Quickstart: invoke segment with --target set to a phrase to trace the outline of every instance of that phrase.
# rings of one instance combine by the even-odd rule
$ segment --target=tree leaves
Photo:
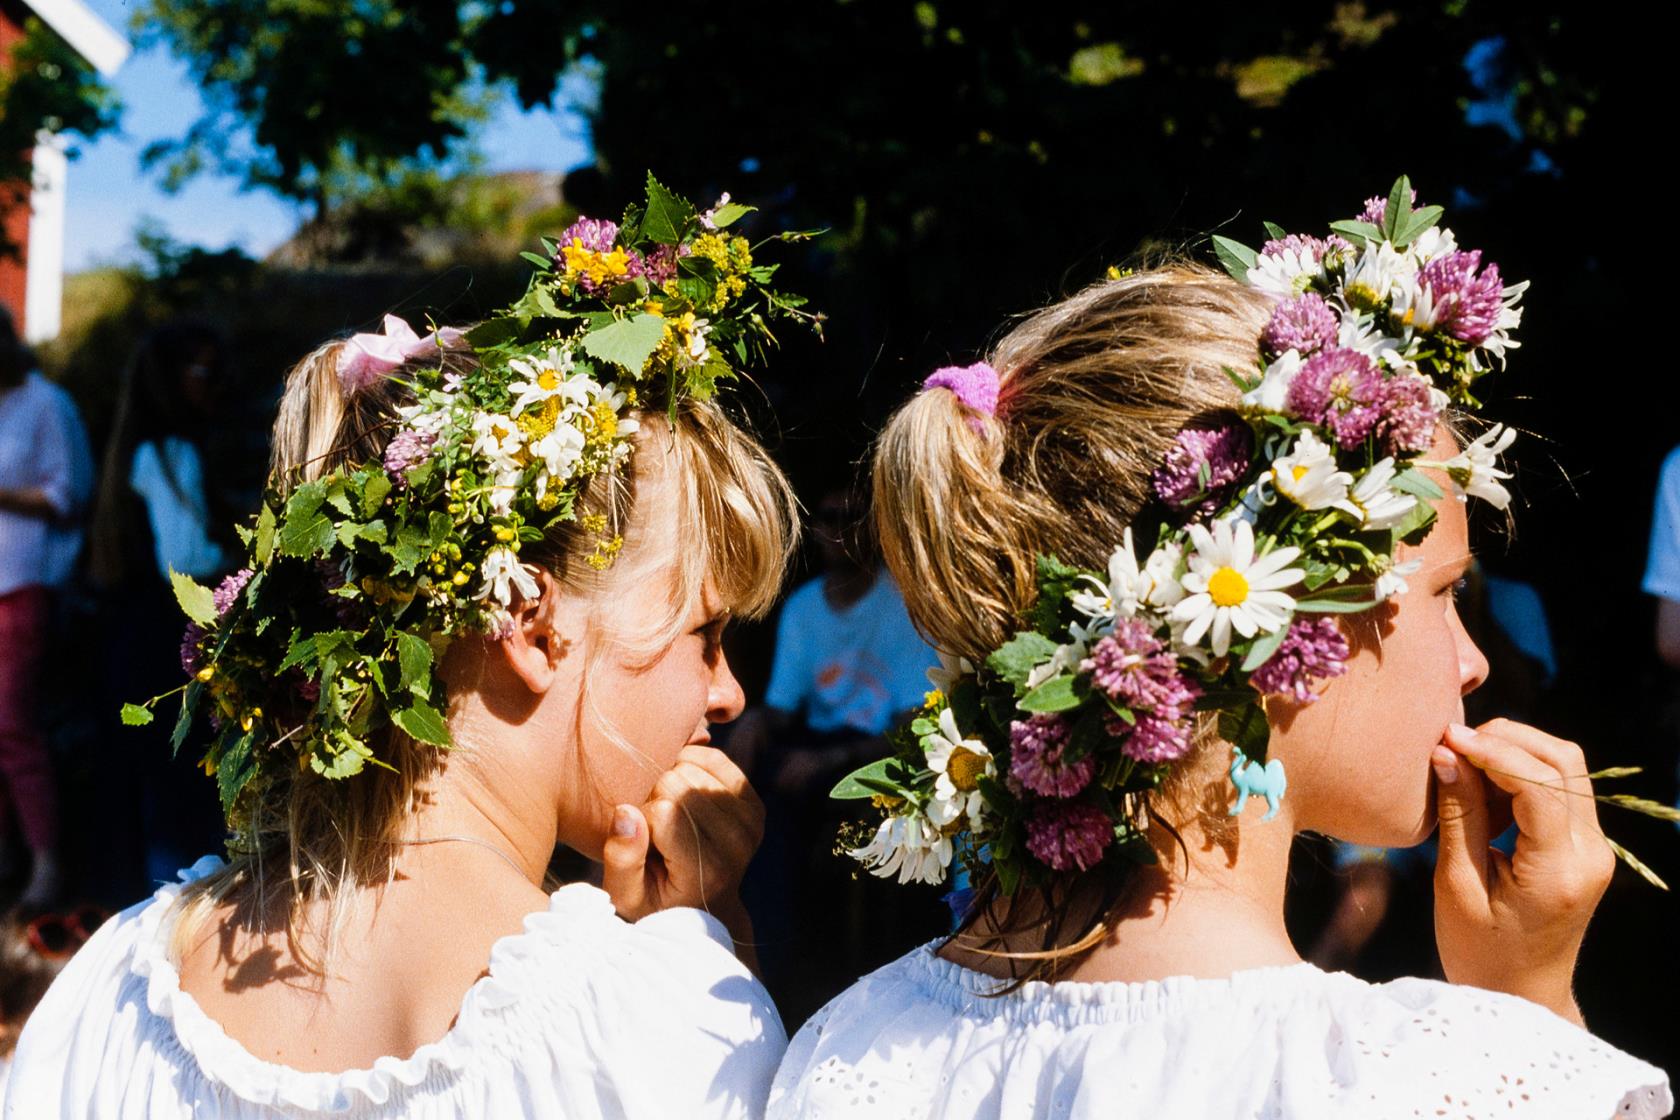
[[[666,324],[663,318],[646,312],[589,332],[582,340],[581,347],[585,352],[598,359],[616,364],[632,374],[639,374],[663,338]]]
[[[214,598],[211,590],[199,584],[189,576],[170,569],[169,577],[176,600],[188,618],[203,627],[214,627],[218,618],[214,603]]]
[[[1211,238],[1216,256],[1219,262],[1231,276],[1241,282],[1246,283],[1247,271],[1255,266],[1259,254],[1253,249],[1232,239],[1214,234]]]
[[[133,703],[123,703],[121,710],[121,717],[122,723],[128,726],[144,726],[153,722],[154,716],[149,707]]]
[[[282,555],[303,558],[307,558],[325,551],[331,546],[335,533],[331,520],[320,510],[326,498],[326,487],[317,480],[300,485],[288,499],[284,515],[284,524],[278,533],[278,547]]]
[[[988,668],[1017,689],[1022,690],[1031,671],[1053,655],[1057,647],[1056,643],[1038,632],[1022,631],[989,656],[986,662]]]
[[[674,245],[680,242],[687,227],[696,218],[692,205],[663,186],[649,172],[646,179],[647,203],[640,225],[640,237],[661,244]]]
[[[447,747],[451,745],[448,729],[442,715],[424,700],[416,699],[411,706],[392,713],[392,721],[407,734],[420,742],[438,746]]]
[[[430,696],[431,670],[433,657],[430,645],[421,637],[406,631],[398,631],[395,638],[400,672],[399,687],[413,692],[420,697]]]

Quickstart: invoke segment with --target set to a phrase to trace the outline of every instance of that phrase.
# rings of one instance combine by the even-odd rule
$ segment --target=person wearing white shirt
[[[36,713],[36,687],[46,646],[53,591],[68,581],[79,545],[79,519],[91,490],[91,458],[80,416],[68,394],[33,368],[33,357],[18,338],[10,314],[0,310],[0,778],[0,846],[8,842],[14,819],[32,856],[30,879],[18,903],[28,909],[50,904],[59,885],[58,800],[46,745]]]

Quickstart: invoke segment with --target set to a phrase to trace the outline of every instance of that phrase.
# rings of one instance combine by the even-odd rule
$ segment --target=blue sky
[[[80,147],[81,155],[71,164],[67,197],[65,260],[68,272],[134,259],[134,231],[143,219],[154,219],[175,239],[213,249],[236,245],[259,257],[287,238],[301,219],[297,207],[266,192],[240,191],[239,180],[204,172],[173,196],[160,189],[157,176],[141,172],[138,155],[151,141],[182,136],[201,110],[202,102],[184,67],[159,46],[133,54],[111,82],[125,105],[119,130]],[[587,160],[587,126],[575,113],[520,113],[511,103],[504,106],[485,134],[483,146],[490,170],[565,170]],[[109,24],[132,37],[129,25],[137,0],[84,0]]]

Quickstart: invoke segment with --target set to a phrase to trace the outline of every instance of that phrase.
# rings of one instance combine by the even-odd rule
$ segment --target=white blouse
[[[818,1012],[794,1038],[772,1090],[769,1117],[808,1120],[989,1120],[1146,1117],[1162,1120],[1413,1120],[1418,1117],[1598,1120],[1663,1117],[1673,1107],[1666,1075],[1526,1000],[1478,989],[1413,978],[1377,986],[1307,964],[1243,971],[1221,981],[1179,977],[1144,983],[1029,983],[1010,995],[987,997],[999,982],[937,957],[933,942],[865,977]]]
[[[767,992],[735,957],[721,922],[695,909],[669,909],[630,925],[617,916],[607,894],[592,886],[573,883],[554,892],[548,909],[526,916],[524,930],[494,943],[487,973],[467,991],[456,1022],[443,1037],[405,1057],[382,1057],[369,1068],[339,1073],[304,1072],[258,1059],[223,1032],[182,988],[167,952],[180,883],[106,922],[66,967],[26,1025],[19,1042],[5,1099],[6,1118],[83,1118],[105,1120],[251,1119],[261,1117],[411,1118],[521,1118],[577,1120],[758,1117],[787,1038]],[[209,874],[220,862],[207,857],[181,876],[184,883]]]

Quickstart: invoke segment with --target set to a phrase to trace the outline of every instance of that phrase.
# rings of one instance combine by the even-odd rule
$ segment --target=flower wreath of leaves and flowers
[[[1344,672],[1349,649],[1332,616],[1360,612],[1404,591],[1414,565],[1395,563],[1399,544],[1418,545],[1431,529],[1441,491],[1421,468],[1442,469],[1459,492],[1505,509],[1510,499],[1498,461],[1516,434],[1497,424],[1445,463],[1425,459],[1443,410],[1479,408],[1473,385],[1515,348],[1525,282],[1509,286],[1478,250],[1461,250],[1436,205],[1414,209],[1415,194],[1403,176],[1386,198],[1371,198],[1359,218],[1331,223],[1326,237],[1291,234],[1270,223],[1260,251],[1223,237],[1213,238],[1218,260],[1235,279],[1276,297],[1253,370],[1226,370],[1243,395],[1230,419],[1183,429],[1151,481],[1162,524],[1153,539],[1135,542],[1129,527],[1103,573],[1082,571],[1048,555],[1037,558],[1038,599],[1022,629],[978,666],[943,656],[922,710],[894,736],[895,754],[851,773],[832,792],[837,799],[871,799],[885,819],[842,835],[842,849],[878,876],[939,884],[954,862],[972,876],[989,863],[1004,893],[1112,859],[1154,863],[1145,798],[1192,747],[1199,718],[1210,718],[1231,750],[1237,814],[1250,795],[1268,799],[1268,820],[1286,790],[1281,760],[1268,760],[1267,697],[1311,703],[1321,683]],[[1648,811],[1639,799],[1618,795],[1601,799]],[[1619,847],[1616,852],[1653,881],[1655,876]],[[1620,767],[1592,777],[1620,777],[1634,770]]]
[[[527,258],[536,268],[521,299],[465,333],[444,328],[421,338],[402,320],[387,316],[385,335],[356,335],[339,354],[338,377],[347,398],[382,377],[400,377],[413,393],[379,461],[354,464],[268,496],[254,523],[238,530],[248,550],[247,564],[213,590],[172,572],[175,595],[190,620],[180,652],[188,678],[170,742],[178,751],[196,718],[206,717],[213,732],[201,765],[218,782],[223,808],[237,833],[246,791],[304,769],[334,780],[393,763],[375,751],[381,731],[393,726],[420,743],[448,748],[447,703],[438,663],[452,638],[465,633],[497,634],[511,623],[511,603],[537,589],[519,551],[564,522],[574,521],[597,542],[587,562],[608,568],[622,545],[600,514],[579,513],[578,502],[591,478],[623,469],[640,416],[711,396],[776,342],[770,323],[782,319],[821,329],[822,316],[804,309],[804,299],[771,286],[778,265],[755,259],[767,243],[808,239],[809,232],[784,232],[755,245],[731,230],[752,208],[728,198],[702,212],[648,175],[645,203],[629,207],[619,223],[583,217]],[[122,708],[124,723],[150,723],[157,698]],[[449,360],[468,349],[474,361]]]

